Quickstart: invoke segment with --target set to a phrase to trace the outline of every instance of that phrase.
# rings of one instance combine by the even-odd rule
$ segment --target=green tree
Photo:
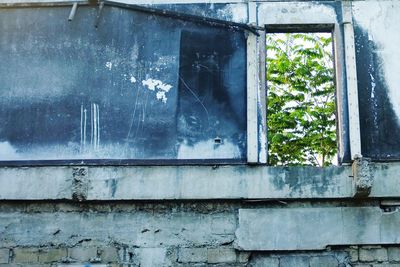
[[[287,34],[268,34],[266,47],[267,51],[267,69],[266,76],[268,88],[267,106],[268,110],[267,114],[268,127],[269,153],[268,161],[270,165],[303,165],[326,166],[331,164],[337,152],[335,109],[335,95],[332,44],[331,35],[314,33],[289,33]]]

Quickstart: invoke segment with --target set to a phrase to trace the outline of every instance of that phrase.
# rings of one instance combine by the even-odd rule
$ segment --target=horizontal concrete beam
[[[67,167],[40,167],[18,168],[4,168],[0,168],[0,199],[15,200],[45,200],[66,199],[70,199],[72,195],[72,169]]]
[[[330,245],[340,245],[393,244],[397,244],[400,237],[400,212],[398,211],[387,213],[383,212],[379,207],[335,207],[333,208],[326,207],[322,208],[301,208],[267,209],[239,209],[239,227],[236,233],[236,248],[243,250],[316,250],[323,249]]]
[[[226,213],[222,212],[203,214],[192,211],[185,212],[168,210],[169,211],[139,210],[134,208],[130,210],[97,212],[90,211],[77,207],[77,211],[63,212],[52,211],[40,212],[29,212],[1,211],[0,216],[0,241],[1,247],[11,247],[20,246],[24,247],[63,246],[72,247],[83,242],[91,241],[95,243],[116,244],[122,244],[145,248],[146,247],[178,246],[182,247],[193,246],[215,246],[233,242],[236,225],[236,217],[234,213]]]
[[[349,167],[318,169],[320,168],[284,168],[240,166],[221,166],[217,168],[206,166],[184,166],[179,167],[161,167],[101,168],[89,169],[90,186],[88,194],[88,199],[208,199],[265,199],[288,198],[340,198],[352,196],[351,171]]]
[[[269,25],[277,24],[282,25],[286,24],[289,25],[326,24],[333,24],[337,23],[337,14],[334,7],[331,2],[322,1],[316,2],[318,1],[260,1],[258,8],[258,25]]]
[[[351,166],[322,168],[308,167],[276,167],[237,165],[233,166],[146,166],[115,167],[109,166],[100,167],[90,166],[84,168],[84,175],[77,177],[77,167],[6,167],[0,168],[0,200],[30,200],[53,199],[106,200],[148,200],[205,199],[295,199],[352,198],[355,194]],[[370,197],[381,198],[400,198],[400,163],[385,164],[371,164],[371,174],[373,181]]]
[[[394,163],[392,164],[373,164],[371,167],[371,175],[374,180],[371,191],[370,196],[373,197],[400,197],[400,163]]]
[[[85,167],[83,176],[77,181],[77,169],[72,167],[58,167],[0,168],[0,199],[6,200],[53,199],[71,199],[78,194],[80,200],[137,200],[192,199],[275,199],[298,198],[348,198],[353,196],[351,170],[350,166],[342,167],[319,168],[309,167],[273,167],[240,165],[242,166],[147,166],[125,167]]]

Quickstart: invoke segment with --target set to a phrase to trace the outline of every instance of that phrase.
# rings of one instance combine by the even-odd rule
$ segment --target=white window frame
[[[290,32],[291,30],[318,31],[318,28],[332,28],[333,35],[336,78],[338,134],[339,153],[345,150],[339,139],[343,131],[342,127],[344,118],[341,109],[343,108],[341,94],[344,89],[347,93],[348,125],[351,161],[361,156],[361,146],[358,95],[354,32],[352,18],[352,4],[346,1],[341,2],[343,17],[342,21],[337,21],[336,12],[330,16],[317,16],[309,17],[304,14],[300,15],[303,6],[320,8],[319,4],[312,4],[305,2],[269,2],[258,1],[249,3],[249,22],[264,27],[269,31],[272,28]],[[266,112],[265,101],[266,92],[265,83],[265,32],[258,37],[254,36],[249,37],[247,46],[248,57],[247,70],[248,86],[247,91],[248,97],[247,101],[248,137],[248,162],[252,164],[257,163],[267,163],[267,141],[265,141],[265,147],[260,146],[260,140],[267,140]],[[281,16],[271,16],[271,12],[286,14],[283,22]],[[256,2],[265,4],[266,8],[255,7]],[[262,118],[257,124],[255,117]],[[339,73],[341,69],[345,69],[345,74]],[[343,31],[340,29],[343,24]],[[254,72],[258,72],[258,77]]]

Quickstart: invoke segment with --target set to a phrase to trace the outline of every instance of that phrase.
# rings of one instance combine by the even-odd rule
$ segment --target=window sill
[[[279,167],[236,165],[225,166],[79,166],[6,167],[0,168],[0,200],[66,200],[89,201],[140,200],[161,200],[222,199],[233,200],[238,199],[251,200],[296,199],[339,199],[354,198],[354,189],[351,166],[321,168],[311,167]],[[395,197],[399,195],[398,185],[400,181],[400,177],[396,175],[400,170],[400,163],[374,163],[371,168],[374,181],[369,198],[384,198]]]

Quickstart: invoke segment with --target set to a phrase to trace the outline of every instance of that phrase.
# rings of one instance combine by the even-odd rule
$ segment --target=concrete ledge
[[[83,201],[88,200],[152,200],[217,199],[313,199],[335,198],[339,199],[352,198],[354,194],[351,166],[322,168],[306,167],[277,167],[237,165],[235,166],[143,166],[119,167],[106,166],[102,167],[82,167],[87,171],[81,183],[76,183],[73,176],[77,169],[73,167],[7,167],[0,168],[0,200],[44,200],[71,199]],[[400,197],[400,164],[371,164],[371,174],[374,178],[370,197],[379,198],[396,198]],[[78,192],[82,193],[83,198],[73,198]]]
[[[27,199],[34,200],[71,199],[72,193],[72,168],[64,167],[32,167],[30,168],[0,168],[0,199],[5,199],[10,200],[19,199],[23,200]]]
[[[393,163],[389,164],[371,164],[371,174],[374,179],[370,195],[372,197],[400,197],[400,163]]]
[[[355,244],[359,245],[372,244],[397,244],[400,237],[400,211],[385,213],[379,208],[375,207],[326,207],[322,208],[302,208],[270,209],[239,209],[239,227],[236,233],[236,247],[242,250],[267,250],[271,251],[280,250],[317,250],[326,248],[329,245],[351,245]]]
[[[72,167],[0,168],[0,199],[7,200],[52,199],[71,199],[80,190],[85,192],[84,200],[148,200],[181,199],[274,199],[297,198],[345,198],[352,197],[351,167],[337,167],[325,168],[301,167],[285,168],[242,165],[244,166],[147,166],[125,167],[87,167],[87,173],[85,177],[84,190],[79,189],[73,179],[75,169]]]
[[[116,211],[98,212],[84,211],[80,209],[75,212],[0,212],[0,241],[1,247],[43,247],[47,246],[58,247],[72,247],[85,242],[112,244],[122,244],[144,248],[151,248],[167,246],[195,247],[202,246],[216,246],[233,242],[236,225],[236,217],[234,213],[228,213],[220,212],[211,214],[200,214],[194,211],[182,212],[176,212],[170,211],[166,213],[149,210],[134,210],[134,212],[120,212]],[[79,249],[69,256],[73,258],[87,261]],[[91,257],[96,257],[95,251]],[[150,265],[154,266],[165,266],[163,265]]]

